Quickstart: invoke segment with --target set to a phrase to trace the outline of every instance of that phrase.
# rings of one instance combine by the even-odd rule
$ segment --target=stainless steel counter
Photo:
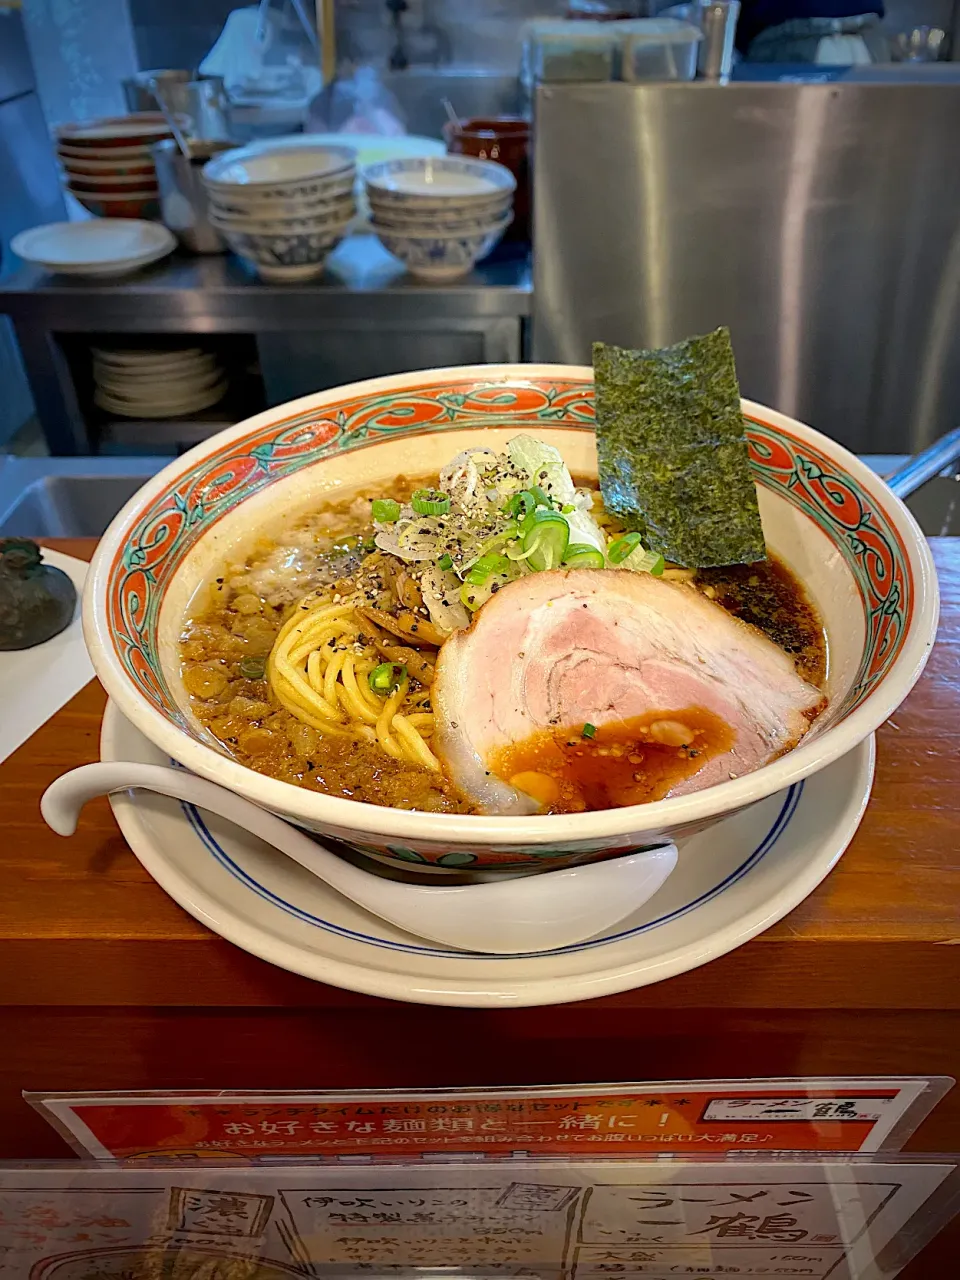
[[[433,285],[414,281],[371,235],[357,235],[344,242],[330,258],[323,278],[298,285],[262,283],[234,256],[188,257],[179,254],[147,271],[112,282],[50,275],[26,266],[0,286],[0,310],[14,322],[42,424],[53,454],[88,454],[101,437],[107,445],[133,440],[158,452],[190,442],[258,409],[323,387],[412,368],[464,363],[511,362],[521,360],[523,324],[531,309],[531,273],[526,258],[484,263],[461,281]],[[106,423],[90,411],[87,350],[93,337],[106,343],[128,335],[249,335],[255,340],[263,379],[263,404],[230,401],[190,423]]]

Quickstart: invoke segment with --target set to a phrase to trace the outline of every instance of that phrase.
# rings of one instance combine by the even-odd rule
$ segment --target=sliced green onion
[[[566,522],[563,516],[552,508],[537,507],[526,515],[519,525],[520,536],[526,536],[536,524],[544,520],[554,520]]]
[[[407,670],[405,665],[388,662],[380,664],[369,673],[368,681],[371,689],[378,694],[388,694],[400,686],[407,678]]]
[[[241,659],[239,666],[240,672],[246,679],[253,680],[258,680],[263,678],[265,671],[265,660],[261,658],[251,658]]]
[[[524,516],[535,507],[536,501],[533,495],[528,491],[524,490],[511,496],[502,509],[505,514],[512,518]]]
[[[560,509],[561,513],[565,515],[573,513],[576,509],[575,505],[571,504],[563,504]]]
[[[533,486],[530,491],[538,507],[544,507],[549,509],[553,509],[553,501],[550,495],[540,486]]]
[[[411,506],[418,515],[437,516],[445,514],[450,510],[450,497],[440,490],[424,488],[414,492],[411,499]]]
[[[375,522],[395,523],[399,518],[401,511],[400,503],[392,499],[375,499],[372,504],[372,517]]]
[[[472,612],[478,610],[489,597],[489,592],[474,584],[466,583],[460,589],[460,599],[462,604]]]
[[[452,558],[448,553],[444,553],[439,559],[437,563],[439,568],[444,571],[450,571],[453,567],[453,562]]]
[[[605,567],[605,559],[603,553],[595,547],[589,544],[569,544],[563,559],[563,565],[567,567],[596,569]]]
[[[559,513],[537,509],[524,523],[522,529],[531,521],[523,536],[523,555],[515,558],[526,560],[532,570],[541,571],[556,568],[561,564],[569,542],[569,525]]]
[[[588,723],[584,723],[581,733],[581,736],[588,739],[593,739],[595,736],[597,731],[595,725]]]
[[[665,565],[664,557],[660,554],[652,551],[646,551],[641,555],[633,555],[623,565],[633,571],[649,573],[654,576],[662,575]]]
[[[635,531],[627,534],[611,543],[608,548],[608,557],[611,564],[621,564],[641,543],[641,535]]]
[[[506,556],[490,553],[480,557],[470,570],[465,579],[466,583],[477,586],[482,586],[492,575],[502,575],[508,573],[510,569],[510,561]]]

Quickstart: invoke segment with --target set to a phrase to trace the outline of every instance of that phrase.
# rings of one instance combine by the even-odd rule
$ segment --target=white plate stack
[[[310,144],[296,145],[261,143],[223,153],[205,165],[202,177],[208,193],[210,221],[217,227],[235,253],[251,263],[265,280],[285,282],[309,279],[321,273],[325,259],[345,235],[356,214],[355,186],[356,170],[355,151],[345,147]]]
[[[373,228],[384,247],[406,265],[411,275],[438,282],[463,277],[496,246],[511,222],[516,179],[506,167],[490,161],[458,156],[395,159],[365,168],[364,177]]]
[[[127,418],[161,419],[179,417],[204,410],[216,404],[225,394],[228,383],[223,369],[214,355],[195,347],[180,350],[93,348],[94,403],[109,412]]]

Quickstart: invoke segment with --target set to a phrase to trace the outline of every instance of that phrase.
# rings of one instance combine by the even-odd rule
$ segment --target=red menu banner
[[[495,1157],[624,1157],[655,1153],[725,1152],[730,1150],[827,1152],[896,1150],[953,1082],[945,1079],[805,1079],[679,1082],[655,1084],[559,1086],[485,1090],[267,1093],[259,1092],[28,1094],[27,1098],[82,1155],[103,1159],[163,1158],[224,1160],[302,1157],[404,1159],[447,1154]]]

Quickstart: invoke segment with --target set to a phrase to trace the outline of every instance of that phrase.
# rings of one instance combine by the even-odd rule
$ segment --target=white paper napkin
[[[0,761],[5,759],[93,678],[94,672],[83,641],[78,600],[76,615],[68,628],[45,643],[26,650],[0,653]],[[88,566],[85,562],[44,547],[43,561],[66,571],[81,594]]]

